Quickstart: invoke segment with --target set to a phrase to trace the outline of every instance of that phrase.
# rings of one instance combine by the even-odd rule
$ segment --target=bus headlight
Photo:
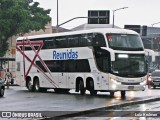
[[[114,83],[112,86],[113,91],[114,90],[116,89],[116,85]]]
[[[110,77],[111,82],[112,81],[115,81],[115,79]]]

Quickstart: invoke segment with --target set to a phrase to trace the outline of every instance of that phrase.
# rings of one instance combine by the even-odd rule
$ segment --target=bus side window
[[[76,72],[75,64],[75,60],[68,60],[66,61],[67,69],[66,71],[69,72]]]
[[[45,39],[45,43],[44,46],[45,44],[45,49],[52,49],[53,47],[53,42],[54,38],[49,38]]]
[[[58,42],[55,38],[53,41],[53,49],[56,48],[58,48]]]
[[[92,46],[92,34],[82,34],[80,38],[80,46]]]
[[[106,47],[106,43],[103,35],[99,33],[95,33],[93,36],[93,46],[95,46]]]
[[[80,36],[78,35],[71,35],[73,36],[68,36],[68,47],[79,47],[80,45],[79,44],[79,40]]]
[[[68,41],[66,36],[61,36],[63,37],[56,37],[55,39],[57,43],[55,44],[57,44],[57,48],[64,48],[68,47]]]

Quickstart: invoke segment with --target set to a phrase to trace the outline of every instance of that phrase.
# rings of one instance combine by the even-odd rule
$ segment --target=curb
[[[126,102],[118,104],[111,105],[99,108],[92,109],[88,110],[80,111],[70,111],[66,112],[60,111],[64,113],[63,115],[59,115],[43,119],[41,120],[54,120],[60,118],[75,117],[89,114],[93,113],[92,114],[96,112],[104,111],[106,110],[119,108],[124,107],[131,105],[135,105],[138,104],[151,102],[158,101],[160,100],[160,96],[157,97],[149,98],[141,100],[129,102]]]

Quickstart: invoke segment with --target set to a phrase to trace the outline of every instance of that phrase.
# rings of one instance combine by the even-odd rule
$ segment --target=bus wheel
[[[126,92],[127,91],[121,91],[121,98],[125,98]]]
[[[81,96],[82,95],[84,95],[86,90],[85,91],[84,84],[83,80],[80,80],[79,87]]]
[[[89,87],[90,95],[94,95],[92,96],[97,95],[97,91],[95,90],[94,89],[94,84],[93,80],[90,80],[89,85]]]
[[[114,91],[110,91],[110,97],[113,98],[114,96],[115,91],[114,93]]]
[[[4,95],[4,88],[0,88],[0,97],[3,97]]]
[[[31,82],[31,80],[28,80],[27,83],[27,88],[28,90],[33,92],[34,90],[34,88]]]
[[[41,91],[39,81],[37,78],[34,83],[34,87],[35,91]]]

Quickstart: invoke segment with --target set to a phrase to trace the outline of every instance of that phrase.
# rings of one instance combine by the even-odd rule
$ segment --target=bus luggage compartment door
[[[101,86],[102,90],[108,90],[109,88],[109,79],[108,81],[109,77],[108,79],[109,75],[105,73],[101,73],[100,75],[101,81],[102,88]]]
[[[67,73],[63,72],[61,73],[59,73],[58,84],[60,88],[68,88],[67,79]]]

